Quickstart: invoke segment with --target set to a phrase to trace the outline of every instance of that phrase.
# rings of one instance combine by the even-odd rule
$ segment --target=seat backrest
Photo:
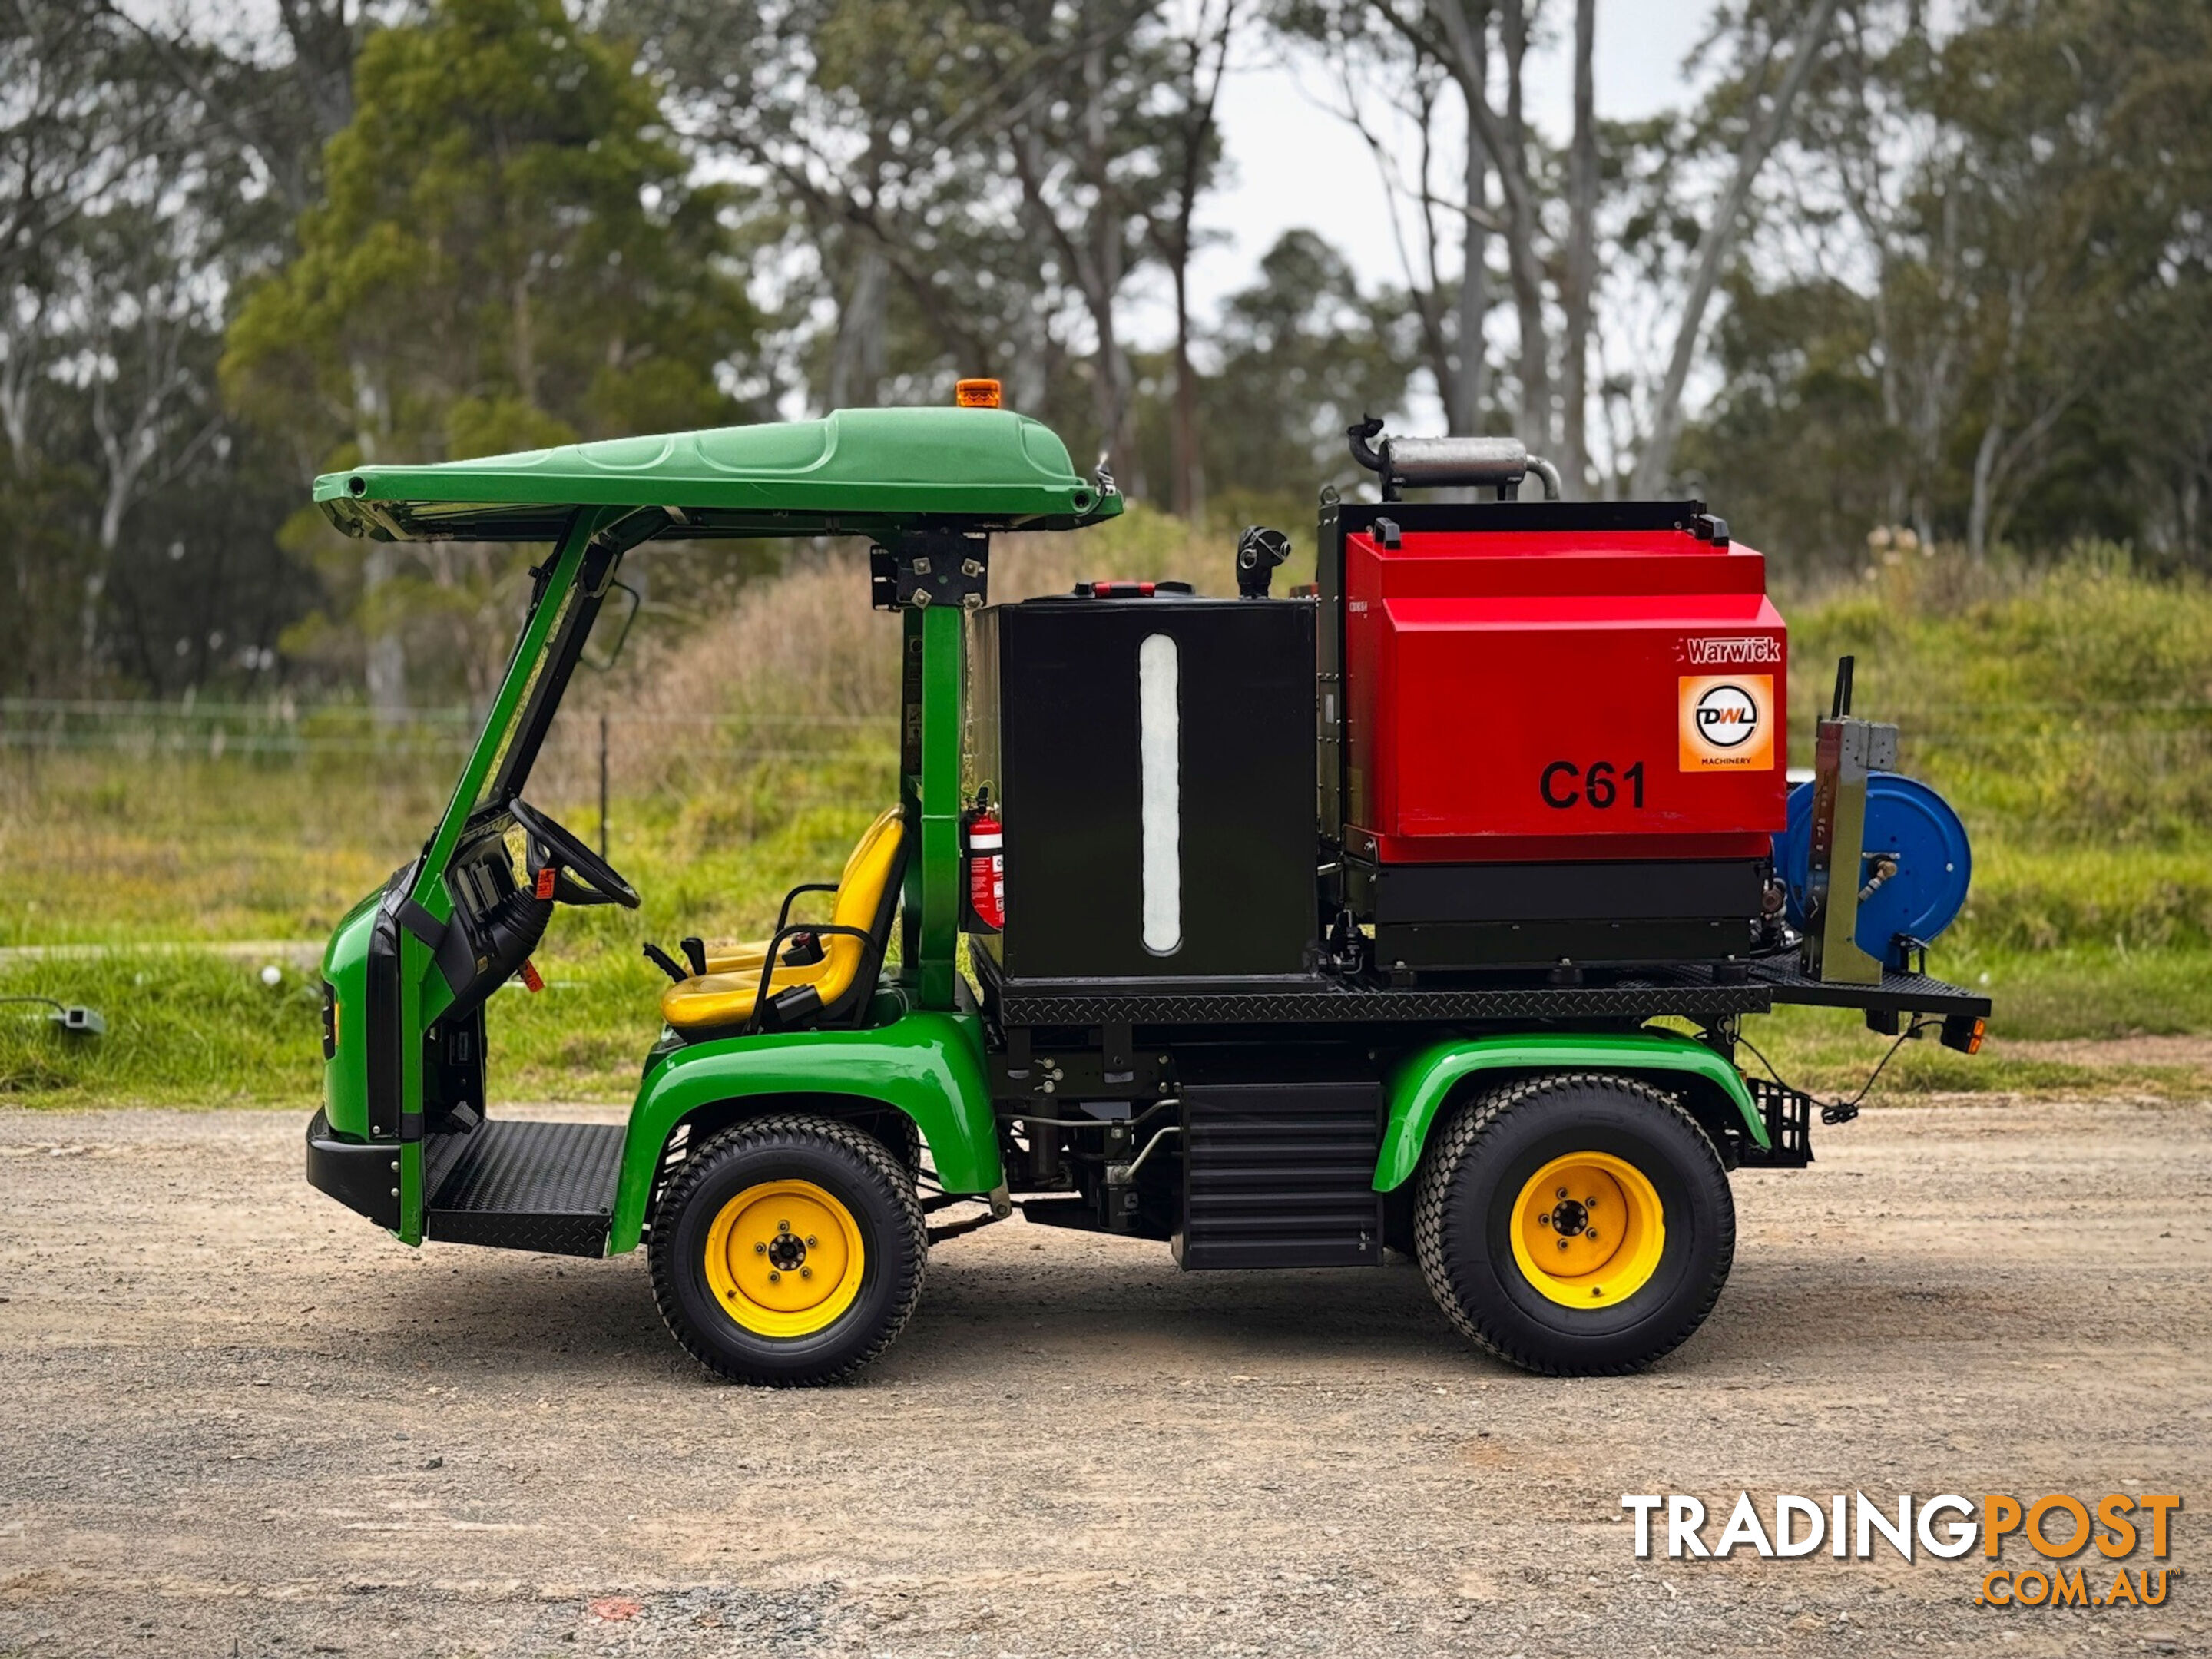
[[[863,930],[873,939],[873,960],[879,965],[887,946],[890,922],[896,908],[908,838],[902,808],[894,805],[878,815],[858,841],[842,872],[830,920],[835,925]],[[842,1014],[870,949],[849,935],[831,934],[822,939],[827,962],[816,983],[826,1012]]]

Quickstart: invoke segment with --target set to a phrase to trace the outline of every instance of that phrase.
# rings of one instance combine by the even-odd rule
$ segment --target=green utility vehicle
[[[1735,1066],[1739,1021],[1790,1000],[1859,1008],[1877,1029],[1977,1046],[1987,1002],[1916,970],[1942,907],[1913,884],[1963,886],[1964,846],[1883,838],[1894,732],[1836,708],[1819,725],[1820,779],[1798,811],[1784,775],[1784,635],[1758,561],[1697,502],[1584,504],[1514,499],[1545,464],[1500,440],[1352,440],[1381,499],[1322,497],[1313,587],[1271,595],[1288,538],[1255,527],[1238,544],[1239,595],[1208,599],[1170,583],[1087,583],[1068,596],[989,605],[990,537],[1008,531],[1079,532],[1123,509],[1110,477],[1080,476],[1045,426],[994,406],[839,411],[822,420],[625,440],[430,466],[368,466],[319,479],[316,501],[350,535],[544,544],[511,659],[448,805],[418,854],[340,922],[325,957],[324,1100],[307,1132],[308,1180],[400,1239],[600,1256],[644,1247],[668,1328],[713,1373],[760,1383],[846,1378],[891,1342],[916,1308],[932,1245],[1006,1218],[1169,1242],[1187,1269],[1380,1267],[1389,1249],[1414,1255],[1451,1322],[1509,1362],[1553,1374],[1633,1370],[1688,1338],[1715,1304],[1735,1251],[1729,1169],[1808,1163],[1811,1101]],[[622,562],[656,539],[863,537],[875,605],[896,613],[903,678],[899,782],[836,878],[795,888],[763,940],[646,948],[638,988],[642,1079],[625,1127],[517,1120],[496,1109],[485,1006],[528,963],[561,906],[640,903],[610,862],[527,799],[532,769],[595,624],[614,631]],[[1549,661],[1583,683],[1573,700],[1527,675]],[[1408,501],[1402,491],[1441,483],[1496,499]]]

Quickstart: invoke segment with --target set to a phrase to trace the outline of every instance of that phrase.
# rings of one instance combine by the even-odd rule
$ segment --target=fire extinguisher
[[[963,849],[966,865],[965,907],[970,931],[1001,932],[1005,922],[1003,827],[987,787],[978,789],[974,804],[961,819]]]

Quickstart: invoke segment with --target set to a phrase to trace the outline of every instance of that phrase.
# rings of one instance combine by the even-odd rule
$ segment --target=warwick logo
[[[1778,666],[1783,662],[1782,641],[1771,636],[1738,636],[1735,637],[1691,637],[1683,645],[1688,665],[1703,668]]]

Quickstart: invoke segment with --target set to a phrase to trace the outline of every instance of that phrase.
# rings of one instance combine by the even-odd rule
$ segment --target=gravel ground
[[[2212,1452],[2212,1108],[2105,1102],[1884,1109],[1822,1137],[1814,1170],[1735,1177],[1742,1233],[1734,1279],[1705,1332],[1645,1376],[1562,1383],[1519,1376],[1465,1348],[1404,1263],[1380,1272],[1182,1275],[1163,1248],[1004,1224],[940,1249],[915,1322],[860,1384],[774,1395],[709,1384],[659,1329],[641,1259],[589,1262],[394,1243],[304,1187],[297,1112],[0,1114],[0,1655],[1089,1654],[2038,1654],[2212,1651],[2212,1587],[2196,1583]],[[1771,1511],[1771,1494],[2179,1492],[2170,1600],[2158,1609],[2000,1610],[1973,1605],[1983,1562],[1967,1559],[1636,1561],[1623,1492],[1696,1492],[1721,1517],[1746,1487]]]

